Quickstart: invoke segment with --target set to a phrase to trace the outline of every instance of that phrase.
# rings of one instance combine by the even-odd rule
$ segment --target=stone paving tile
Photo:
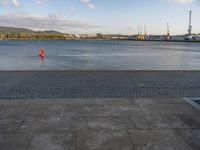
[[[93,130],[120,130],[135,129],[135,125],[130,118],[126,117],[91,117],[93,118],[88,118],[88,129]]]
[[[68,106],[64,107],[64,110],[63,115],[64,117],[77,116],[77,117],[80,116],[92,116],[94,111],[95,111],[95,108],[97,107],[93,106]]]
[[[29,150],[75,150],[75,147],[73,135],[71,132],[66,132],[62,133],[39,133],[35,134],[31,143],[30,146]]]
[[[144,113],[145,111],[145,114],[156,115],[169,115],[186,114],[190,114],[192,115],[199,114],[200,112],[189,105],[185,103],[186,104],[138,104],[141,109],[142,109]]]
[[[144,113],[142,109],[139,107],[137,106],[139,105],[113,105],[115,106],[111,106],[111,110],[113,115],[116,116],[128,116],[138,114],[142,114]]]
[[[23,106],[19,106],[13,107],[2,106],[1,108],[0,106],[0,119],[2,119],[15,118],[15,119],[17,118],[21,118],[25,112],[27,108],[28,107]]]
[[[17,132],[20,127],[23,123],[23,119],[0,119],[0,134],[7,133],[13,133],[13,134]]]
[[[175,105],[175,106],[177,110],[177,114],[183,115],[181,114],[190,115],[199,115],[200,114],[200,110],[195,109],[195,108],[188,104],[184,103],[185,104]]]
[[[57,131],[68,130],[70,129],[70,125],[63,127],[61,127],[60,122],[62,121],[61,118],[53,117],[49,117],[43,118],[45,117],[40,118],[32,117],[31,118],[27,118],[24,122],[22,126],[19,128],[18,132],[22,133],[35,132],[40,133],[40,132]]]
[[[10,100],[4,99],[0,99],[0,108],[3,107],[15,107],[22,106],[27,107],[28,105],[27,100],[20,100],[22,99],[17,100],[9,99]]]
[[[78,106],[76,105],[81,106],[91,106],[95,105],[95,99],[91,98],[87,98],[85,99],[67,99],[67,102],[66,100],[65,105],[71,106],[75,106],[73,105]]]
[[[167,115],[154,115],[156,116],[148,115],[134,115],[136,116],[131,116],[131,118],[135,124],[137,129],[178,129],[176,128],[180,129],[184,128],[186,129],[191,128],[188,124],[183,121],[182,120],[182,119],[177,116]]]
[[[136,104],[181,104],[185,103],[183,99],[179,98],[164,98],[166,99],[158,98],[153,98],[155,99],[149,98],[138,98],[134,100]]]
[[[66,105],[67,106],[91,106],[95,105],[95,99],[90,98],[84,99],[79,99],[75,98],[69,99],[64,99],[48,98],[43,99],[37,98],[35,99],[4,99],[0,99],[0,107],[2,106],[6,107],[5,106],[9,107],[24,106],[26,107],[30,105],[33,106],[47,106],[51,105],[62,106]]]
[[[99,131],[87,130],[89,131],[84,130],[86,131],[81,131],[77,132],[76,147],[77,150],[133,150],[134,148],[128,135],[126,131]]]
[[[40,127],[42,126],[35,126],[37,127],[36,130],[40,129],[41,131],[46,130],[44,131],[48,131],[51,126],[52,128],[51,130],[59,131],[63,131],[74,130],[72,131],[81,130],[89,129],[96,130],[114,130],[131,129],[135,129],[135,125],[131,119],[127,117],[119,117],[101,116],[83,116],[79,117],[75,116],[74,117],[70,117],[63,119],[61,118],[60,122],[59,122],[55,125],[48,124],[48,128],[47,126]]]
[[[146,113],[144,114],[155,115],[173,115],[177,113],[177,110],[175,106],[171,104],[140,104],[139,106],[143,111],[144,112]]]
[[[191,127],[194,129],[200,129],[200,114],[198,115],[180,115],[180,118]]]
[[[172,130],[130,130],[129,133],[134,144],[136,150],[193,150],[185,141]]]
[[[111,116],[112,114],[110,106],[104,105],[96,105],[98,106],[92,105],[94,106],[68,106],[64,107],[64,110],[62,116],[66,117],[75,116]]]
[[[25,117],[50,117],[48,116],[55,117],[61,117],[64,111],[64,107],[61,105],[30,105],[27,110],[24,114]]]
[[[0,134],[0,149],[3,150],[28,150],[29,147],[33,137],[33,134],[27,133],[23,134]]]
[[[113,99],[111,98],[107,98],[103,99],[99,98],[95,98],[95,105],[112,105]]]
[[[111,116],[112,114],[111,107],[106,105],[102,106],[96,106],[94,112],[93,111],[93,116]]]
[[[75,116],[73,117],[72,117],[64,119],[64,121],[62,120],[60,124],[61,128],[67,129],[68,128],[71,130],[75,131],[80,130],[87,130],[88,128],[88,123],[89,117],[82,116],[80,117]]]
[[[129,99],[115,98],[109,98],[111,99],[107,98],[105,99],[95,99],[96,106],[97,105],[111,105],[109,106],[114,105],[127,105],[134,104],[134,99]]]
[[[36,133],[45,132],[51,132],[49,131],[56,132],[78,130],[84,129],[88,129],[88,118],[86,117],[75,116],[73,117],[68,117],[64,118],[58,117],[41,117],[43,118],[37,117],[37,118],[35,117],[26,119],[23,124],[18,130],[19,133],[23,133],[32,132]]]
[[[197,130],[177,130],[177,131],[190,146],[191,148],[192,146],[193,150],[200,150],[200,131],[199,129]]]
[[[125,130],[132,129],[136,129],[136,126],[133,122],[129,117],[122,117],[118,116],[120,117],[113,117],[112,120],[116,126],[118,130]]]

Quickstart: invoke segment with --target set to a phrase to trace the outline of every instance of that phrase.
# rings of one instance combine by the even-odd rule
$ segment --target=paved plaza
[[[60,99],[44,100],[40,99],[28,100],[0,100],[0,149],[3,150],[200,150],[200,111],[192,107],[181,99],[178,98],[174,99],[141,99]]]
[[[60,71],[56,72],[44,71],[20,71],[16,72],[0,72],[0,150],[200,150],[200,111],[184,101],[182,97],[200,97],[200,72],[196,71],[95,71]]]

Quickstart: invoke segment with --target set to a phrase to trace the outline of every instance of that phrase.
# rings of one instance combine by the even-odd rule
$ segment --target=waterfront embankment
[[[106,150],[169,150],[196,150],[200,149],[200,111],[184,101],[183,96],[194,97],[200,96],[200,71],[0,71],[0,149],[5,150]]]

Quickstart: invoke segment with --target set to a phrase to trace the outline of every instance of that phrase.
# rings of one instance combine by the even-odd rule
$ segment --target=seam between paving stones
[[[126,130],[128,136],[133,148],[133,150],[137,149],[136,148],[135,144],[132,138],[131,137],[129,130]]]

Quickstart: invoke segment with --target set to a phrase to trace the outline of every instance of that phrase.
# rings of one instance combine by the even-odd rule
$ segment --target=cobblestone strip
[[[0,72],[0,99],[11,99],[42,98],[127,98],[150,97],[154,98],[157,97],[196,97],[200,96],[200,71],[13,71],[7,72]]]

